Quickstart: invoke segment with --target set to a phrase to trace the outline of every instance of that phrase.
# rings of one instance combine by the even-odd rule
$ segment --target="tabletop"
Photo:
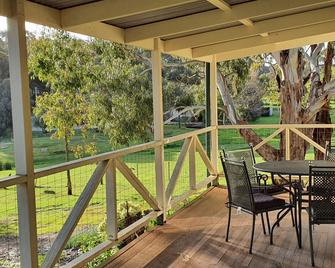
[[[281,161],[268,161],[260,163],[254,165],[254,168],[258,171],[267,172],[275,174],[288,175],[293,175],[304,176],[309,175],[309,165],[322,167],[329,166],[335,168],[335,162],[331,161],[321,160],[283,160]]]

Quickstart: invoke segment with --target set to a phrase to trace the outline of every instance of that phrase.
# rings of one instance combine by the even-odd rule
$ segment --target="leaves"
[[[92,53],[88,45],[84,41],[75,39],[68,34],[62,31],[56,31],[49,33],[44,33],[41,38],[30,40],[28,65],[32,76],[47,84],[51,90],[36,98],[36,105],[33,111],[38,118],[42,119],[45,124],[48,131],[52,132],[52,138],[65,140],[65,145],[69,143],[78,129],[82,135],[84,145],[77,146],[74,150],[77,157],[82,156],[83,152],[92,154],[96,151],[90,146],[85,145],[87,138],[87,132],[93,125],[90,107],[90,97],[89,90],[90,71],[92,67]],[[69,149],[66,145],[65,150],[68,158]]]

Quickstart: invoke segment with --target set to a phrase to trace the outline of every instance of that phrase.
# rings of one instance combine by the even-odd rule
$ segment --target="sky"
[[[27,30],[31,32],[39,32],[41,31],[43,27],[39,25],[27,22],[26,23],[26,30]],[[6,31],[7,29],[7,21],[6,17],[4,17],[0,16],[0,31]]]

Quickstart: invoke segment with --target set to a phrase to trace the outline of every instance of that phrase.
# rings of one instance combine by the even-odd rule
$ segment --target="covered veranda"
[[[252,128],[273,129],[273,133],[254,146],[258,149],[284,130],[286,134],[286,158],[290,159],[290,133],[294,133],[324,153],[324,148],[306,137],[299,129],[308,128],[334,128],[334,125],[298,125],[218,126],[217,87],[217,62],[251,55],[335,40],[335,0],[142,0],[106,0],[102,1],[80,0],[0,0],[0,16],[8,17],[8,38],[15,150],[16,175],[0,180],[0,188],[17,186],[19,234],[19,248],[22,267],[38,267],[35,182],[51,175],[97,163],[86,185],[43,259],[42,267],[54,267],[59,261],[61,254],[89,203],[103,176],[106,176],[106,230],[108,237],[106,241],[66,265],[72,267],[81,267],[147,224],[150,220],[158,217],[162,226],[127,247],[111,262],[112,267],[120,264],[142,266],[202,266],[210,264],[225,266],[261,265],[264,261],[269,265],[308,266],[306,246],[299,252],[292,243],[293,229],[283,222],[283,233],[275,238],[275,246],[268,248],[268,238],[256,234],[255,255],[249,256],[243,245],[247,243],[246,215],[235,218],[232,244],[224,244],[225,207],[226,191],[217,187],[221,169],[218,163],[218,130]],[[132,45],[151,50],[154,124],[154,141],[131,147],[34,171],[32,136],[25,29],[25,21],[31,22],[124,44]],[[207,128],[164,139],[161,53],[169,54],[206,62]],[[151,207],[151,212],[123,230],[118,230],[117,218],[116,183],[117,172],[121,173]],[[124,156],[146,150],[154,150],[155,182],[155,195],[151,193],[144,184],[123,161]],[[334,246],[334,239],[327,233],[332,233],[333,228],[321,229],[317,235],[319,253],[316,265],[330,267],[334,265],[334,253],[327,251]],[[184,142],[178,159],[170,177],[166,179],[164,153],[165,146],[178,141]],[[166,219],[167,211],[208,184],[211,189],[192,205],[179,213],[171,221]],[[189,162],[189,190],[177,196],[173,194],[187,155]],[[139,246],[153,235],[161,245],[150,254],[149,248]],[[197,178],[197,153],[209,172],[206,178]],[[208,150],[205,149],[198,137],[204,134],[208,136]],[[199,230],[191,223],[199,220]],[[137,249],[136,256],[129,257],[132,251]],[[192,232],[198,241],[193,241],[194,237],[185,234]],[[185,230],[179,231],[174,229],[177,225]],[[138,265],[140,259],[146,261]],[[295,257],[299,254],[299,262]]]

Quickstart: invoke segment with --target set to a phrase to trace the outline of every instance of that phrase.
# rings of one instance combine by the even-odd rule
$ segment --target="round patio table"
[[[254,165],[255,170],[259,171],[266,172],[273,174],[282,175],[305,176],[309,175],[309,166],[317,166],[321,167],[328,166],[335,167],[335,162],[323,160],[285,160],[281,161],[268,161],[260,163]]]
[[[329,166],[331,167],[335,167],[335,162],[331,161],[321,160],[283,160],[281,161],[268,161],[260,163],[254,165],[254,169],[258,171],[270,173],[271,174],[272,182],[275,184],[274,175],[277,175],[285,180],[289,184],[290,190],[292,187],[297,189],[298,193],[297,200],[298,200],[299,226],[298,225],[299,233],[299,245],[301,248],[301,234],[302,230],[301,225],[301,191],[299,186],[298,188],[292,184],[291,176],[299,176],[299,183],[301,183],[301,176],[309,176],[309,166],[325,167]],[[289,179],[288,181],[282,176],[288,175]]]

